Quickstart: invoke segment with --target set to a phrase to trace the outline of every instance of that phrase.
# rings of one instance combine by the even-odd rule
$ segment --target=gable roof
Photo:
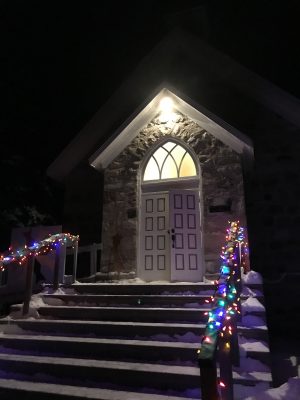
[[[134,113],[135,116],[128,120],[117,130],[113,134],[89,159],[90,164],[97,169],[101,170],[107,167],[137,135],[142,128],[158,114],[159,104],[163,98],[167,97],[173,101],[175,110],[187,116],[198,124],[207,131],[241,155],[245,156],[247,160],[253,159],[253,147],[251,139],[226,123],[226,122],[211,113],[203,107],[194,103],[194,107],[191,100],[184,100],[181,95],[180,97],[170,90],[165,87],[159,91],[157,95],[139,112]]]
[[[221,53],[208,45],[199,38],[180,30],[172,32],[159,43],[139,64],[130,76],[100,109],[88,123],[69,144],[49,167],[46,173],[52,178],[62,181],[78,163],[88,159],[97,167],[104,162],[102,157],[99,162],[99,149],[108,138],[105,148],[114,137],[125,129],[127,125],[137,123],[137,127],[145,119],[149,118],[145,112],[135,119],[144,110],[150,111],[156,97],[163,87],[170,88],[171,96],[176,96],[183,109],[189,106],[199,112],[198,119],[202,113],[201,122],[206,117],[215,123],[213,127],[219,126],[227,131],[234,142],[238,139],[251,147],[249,140],[236,129],[224,122],[224,120],[235,126],[227,117],[222,119],[215,116],[226,115],[225,107],[233,108],[243,96],[262,107],[266,108],[279,115],[300,128],[300,101],[237,63],[229,57]],[[251,118],[249,108],[243,107],[244,118]],[[185,94],[177,96],[175,92]],[[224,98],[224,93],[230,97]],[[190,108],[190,112],[196,112]]]

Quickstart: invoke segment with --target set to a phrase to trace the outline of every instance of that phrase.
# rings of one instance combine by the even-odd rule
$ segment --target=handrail
[[[198,359],[201,377],[201,382],[202,400],[233,400],[232,364],[239,366],[239,353],[237,331],[237,320],[241,312],[240,296],[241,294],[241,267],[246,268],[245,257],[246,247],[244,229],[236,222],[231,222],[230,226],[227,230],[226,245],[222,248],[220,274],[219,279],[215,281],[216,287],[214,296],[211,297],[212,307],[210,311],[206,313],[208,316],[208,320],[200,348],[198,351]],[[220,369],[220,379],[218,384],[216,362],[218,361]]]
[[[98,259],[97,252],[98,250],[102,250],[102,243],[91,243],[93,244],[78,247],[78,254],[85,253],[90,253],[90,276],[96,275],[97,271],[97,257]],[[67,249],[66,253],[67,257],[68,255],[72,255],[73,253],[72,249]],[[76,276],[76,272],[75,270],[75,274],[73,270],[73,281],[75,280]]]
[[[78,246],[79,236],[75,236],[68,233],[58,233],[60,234],[49,235],[49,237],[44,239],[39,242],[35,242],[32,246],[25,245],[24,248],[20,248],[14,251],[10,248],[8,253],[0,255],[0,270],[3,271],[9,265],[13,263],[17,263],[20,265],[27,264],[25,293],[23,307],[23,315],[28,314],[32,291],[32,283],[35,257],[48,254],[53,251],[55,251],[55,261],[53,277],[53,289],[57,291],[59,284],[59,270],[61,262],[65,264],[65,254],[61,257],[61,250],[63,246],[68,247],[72,246],[74,254],[73,267],[73,279],[75,280],[76,273]]]

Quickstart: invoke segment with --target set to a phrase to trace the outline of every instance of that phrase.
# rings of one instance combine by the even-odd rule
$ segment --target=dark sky
[[[4,146],[12,146],[9,152],[21,152],[39,158],[44,144],[46,149],[40,162],[45,166],[80,129],[121,82],[143,55],[147,53],[166,32],[176,26],[182,26],[199,35],[250,68],[300,97],[299,60],[299,48],[300,30],[298,1],[263,1],[214,1],[129,1],[104,3],[89,1],[72,2],[68,1],[22,1],[10,0],[1,2],[2,56],[4,60],[4,69],[1,75],[1,83],[3,99],[1,125],[1,134],[5,139]],[[16,140],[16,134],[21,138]]]
[[[99,1],[62,1],[0,0],[1,74],[1,116],[0,120],[1,146],[1,174],[2,186],[14,199],[29,196],[28,203],[39,196],[38,180],[42,184],[42,176],[46,168],[64,147],[79,131],[112,93],[143,56],[147,54],[168,31],[179,26],[199,36],[249,68],[300,98],[300,71],[299,49],[300,29],[298,0],[271,1],[261,0],[206,0],[190,1],[166,0],[128,1],[103,3]],[[4,199],[1,209],[6,209],[12,201],[7,195]]]

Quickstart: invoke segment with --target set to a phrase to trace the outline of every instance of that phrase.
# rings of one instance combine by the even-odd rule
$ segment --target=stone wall
[[[244,202],[243,181],[241,162],[239,155],[187,117],[178,114],[175,126],[171,127],[163,123],[157,118],[150,122],[107,168],[104,173],[104,191],[102,237],[103,248],[102,261],[102,271],[113,271],[119,269],[126,272],[136,271],[138,214],[139,201],[138,196],[138,174],[141,163],[151,146],[163,137],[167,137],[180,139],[193,149],[199,160],[202,177],[202,191],[201,196],[203,204],[205,258],[207,272],[216,272],[219,267],[219,254],[224,241],[226,228],[229,220],[238,219],[246,225]]]

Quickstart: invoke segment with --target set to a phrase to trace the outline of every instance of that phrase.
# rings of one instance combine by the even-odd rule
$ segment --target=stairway
[[[75,284],[68,288],[61,288],[55,293],[46,287],[37,306],[38,318],[20,318],[20,305],[13,306],[11,316],[0,320],[0,399],[75,399],[130,400],[167,400],[200,399],[200,377],[196,354],[205,326],[207,305],[205,301],[213,292],[214,286],[208,283],[188,284]],[[258,386],[262,389],[268,388],[271,383],[269,364],[268,333],[265,324],[265,315],[260,285],[247,285],[243,291],[243,318],[238,329],[241,355],[241,367],[233,369],[235,400],[243,398]]]

